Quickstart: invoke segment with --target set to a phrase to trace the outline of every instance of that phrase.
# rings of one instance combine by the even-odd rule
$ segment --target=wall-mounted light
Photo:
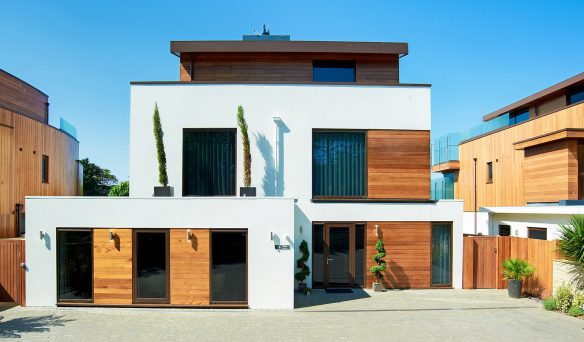
[[[272,118],[275,123],[279,123],[283,121],[282,120],[281,117],[277,116],[273,116]]]
[[[187,236],[187,241],[191,241],[191,230],[189,229],[187,229],[187,234],[186,232]]]
[[[273,241],[274,239],[274,233],[272,232],[270,232],[270,240]]]
[[[44,237],[46,233],[42,230],[39,231],[40,235],[40,238],[41,240],[45,238]]]
[[[376,223],[375,228],[375,233],[376,237],[379,237],[379,227]]]
[[[113,241],[113,233],[111,228],[109,231],[109,241]]]
[[[300,233],[301,235],[303,231],[303,227],[301,224],[299,228]]]

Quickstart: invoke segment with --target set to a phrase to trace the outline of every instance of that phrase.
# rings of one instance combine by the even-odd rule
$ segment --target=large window
[[[247,231],[213,231],[211,238],[212,251],[211,280],[211,301],[214,303],[247,303]]]
[[[432,226],[432,250],[431,281],[432,286],[452,286],[452,227],[450,223],[434,223]]]
[[[313,61],[313,82],[355,82],[356,78],[355,71],[355,61],[324,61]]]
[[[74,301],[91,302],[93,297],[92,240],[92,231],[88,229],[83,230],[63,229],[58,229],[57,235],[58,275],[58,301],[63,302]]]
[[[235,188],[236,182],[236,129],[218,130],[207,130],[185,129],[183,135],[183,196],[233,196],[236,192]]]
[[[573,90],[569,93],[568,98],[568,105],[572,105],[584,101],[584,88],[580,88]]]
[[[529,118],[529,111],[528,109],[524,109],[510,114],[509,119],[509,126],[514,125],[528,120]]]
[[[168,230],[154,231],[135,231],[134,238],[135,249],[134,256],[134,278],[135,282],[134,293],[134,303],[168,303],[168,268]]]
[[[313,166],[313,197],[342,197],[357,198],[366,196],[366,162],[365,139],[365,132],[348,132],[339,131],[335,132],[325,131],[313,132],[313,154],[312,158]]]
[[[528,238],[544,240],[547,240],[547,229],[545,228],[535,228],[529,227],[528,230]]]

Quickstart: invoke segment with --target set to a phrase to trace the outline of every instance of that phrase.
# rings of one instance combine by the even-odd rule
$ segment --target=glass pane
[[[59,269],[59,294],[59,300],[88,300],[92,299],[92,290],[93,286],[92,281],[93,274],[92,267],[92,231],[58,231],[57,236],[58,244],[57,248]]]
[[[212,232],[212,266],[211,283],[212,301],[217,302],[246,302],[247,284],[247,233],[243,232]]]
[[[569,104],[576,104],[576,103],[584,101],[584,90],[581,90],[570,95],[569,102]]]
[[[357,224],[355,227],[355,285],[365,286],[364,276],[365,278],[365,225],[363,224]]]
[[[509,225],[499,225],[499,235],[502,236],[510,236],[511,228]]]
[[[324,239],[323,235],[324,227],[322,224],[315,224],[313,231],[313,252],[312,256],[313,260],[312,262],[313,268],[312,272],[313,282],[313,287],[323,287],[324,275],[323,265],[324,255]]]
[[[349,282],[349,227],[331,227],[329,232],[329,245],[328,268],[328,274],[329,286],[333,287],[336,286],[348,286]]]
[[[534,239],[547,240],[547,230],[545,229],[529,229],[528,232],[528,237]]]
[[[188,196],[228,196],[235,195],[235,168],[236,154],[235,150],[236,142],[236,130],[213,131],[185,130],[183,136],[183,195]]]
[[[363,197],[365,194],[366,163],[365,146],[365,132],[313,132],[313,196],[341,197]]]
[[[356,79],[355,74],[355,61],[313,61],[313,81],[318,82],[355,82]]]
[[[451,285],[451,225],[447,223],[445,224],[432,224],[432,285]]]
[[[137,292],[136,297],[147,299],[163,299],[167,298],[167,287],[166,250],[166,233],[162,232],[140,232],[136,234],[136,242]]]

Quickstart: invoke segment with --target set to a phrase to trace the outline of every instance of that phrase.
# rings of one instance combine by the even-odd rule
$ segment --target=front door
[[[348,224],[327,224],[325,236],[325,250],[325,287],[350,287],[353,283],[350,261],[354,258],[354,251],[351,247],[351,239],[352,225]]]

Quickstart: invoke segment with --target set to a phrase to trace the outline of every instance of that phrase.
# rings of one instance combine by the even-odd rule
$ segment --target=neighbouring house
[[[571,214],[584,214],[584,72],[500,109],[483,117],[484,123],[465,132],[449,134],[434,140],[432,170],[444,176],[433,180],[433,198],[454,198],[464,200],[464,233],[475,234],[528,237],[538,239],[558,239],[558,224],[567,223]]]
[[[83,198],[27,197],[27,304],[33,306],[71,305],[193,307],[218,307],[266,309],[294,308],[295,268],[301,241],[306,240],[310,250],[308,287],[319,288],[370,288],[374,279],[370,269],[377,239],[383,239],[387,252],[384,285],[388,288],[462,288],[462,200],[431,201],[430,196],[430,85],[400,83],[399,63],[408,52],[407,43],[365,42],[291,41],[288,36],[244,36],[243,41],[172,41],[169,49],[179,60],[179,80],[132,82],[130,118],[130,174],[131,192],[129,198]],[[239,104],[244,107],[251,142],[252,186],[257,188],[257,197],[238,197],[244,178],[242,144],[236,118]],[[153,197],[154,187],[158,185],[158,166],[152,115],[156,104],[160,113],[171,197]]]

